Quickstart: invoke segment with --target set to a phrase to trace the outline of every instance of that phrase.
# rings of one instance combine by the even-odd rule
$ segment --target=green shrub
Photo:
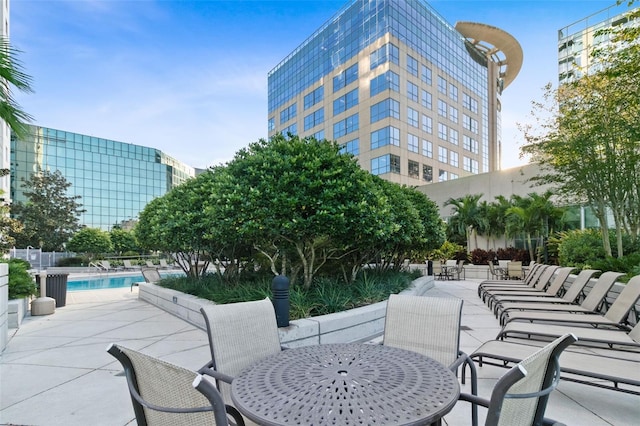
[[[627,275],[620,280],[622,281],[626,281],[640,272],[640,252],[636,252],[620,258],[607,256],[606,258],[594,261],[590,266],[594,269],[600,270],[604,272],[609,271],[614,271],[624,273]]]
[[[37,294],[37,286],[32,276],[27,271],[30,266],[29,262],[19,259],[11,259],[8,261],[9,267],[9,288],[8,299],[14,299],[32,296]]]
[[[591,267],[594,261],[605,259],[605,254],[601,235],[598,230],[590,229],[584,230],[576,230],[564,232],[560,234],[560,241],[558,245],[558,255],[559,263],[564,266],[573,266],[579,268]]]
[[[320,276],[316,277],[310,289],[305,289],[303,285],[292,284],[289,291],[290,309],[290,316],[292,320],[337,312],[386,300],[390,294],[397,293],[408,287],[414,279],[423,275],[420,271],[404,272],[390,271],[382,272],[375,270],[365,270],[360,272],[353,283],[346,285],[334,277]],[[162,279],[159,285],[220,303],[230,303],[263,299],[267,297],[272,297],[271,285],[273,278],[271,274],[255,275],[248,278],[244,277],[239,284],[230,284],[214,274],[208,274],[199,280],[186,277],[175,277]]]
[[[81,257],[77,256],[79,257],[70,257],[62,258],[58,260],[56,266],[61,267],[76,267],[85,266],[89,263],[88,259]]]

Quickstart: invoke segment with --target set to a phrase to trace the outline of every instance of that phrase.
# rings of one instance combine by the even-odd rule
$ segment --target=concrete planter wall
[[[279,329],[280,337],[283,346],[294,347],[331,343],[341,343],[371,340],[381,335],[384,328],[384,320],[386,308],[386,301],[338,313],[292,321],[289,327]],[[213,302],[193,296],[147,283],[139,283],[139,298],[179,317],[202,329],[207,330],[199,307]],[[413,282],[410,288],[401,293],[423,295],[434,286],[433,277],[429,276],[423,276]]]
[[[3,262],[0,266],[0,351],[4,350],[8,341],[8,270],[8,264]]]
[[[26,298],[14,299],[8,301],[8,328],[11,329],[19,328],[24,318],[29,310],[29,304],[30,298]]]

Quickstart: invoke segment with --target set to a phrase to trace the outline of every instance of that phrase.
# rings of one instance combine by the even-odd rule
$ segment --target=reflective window
[[[358,88],[357,88],[334,100],[333,105],[333,114],[334,116],[345,111],[350,108],[358,104]]]
[[[447,148],[439,146],[438,149],[438,161],[444,163],[448,163],[448,152]]]
[[[370,82],[370,98],[385,90],[391,90],[399,92],[399,75],[391,71],[388,71],[374,78]]]
[[[399,129],[392,126],[388,126],[381,129],[371,132],[371,139],[370,148],[371,150],[379,148],[383,146],[389,145],[400,146],[400,133]]]
[[[411,100],[415,102],[418,102],[418,86],[410,82],[407,82],[407,97]]]
[[[454,151],[450,151],[450,153],[449,164],[454,167],[459,167],[459,155],[458,153]]]
[[[438,123],[438,137],[443,140],[448,140],[448,128],[445,124],[441,123]]]
[[[323,123],[324,121],[324,108],[321,108],[316,111],[311,113],[304,117],[304,130],[306,131],[314,127]]]
[[[448,107],[447,103],[442,100],[439,99],[438,102],[438,115],[439,115],[445,118],[447,117]]]
[[[432,83],[432,73],[430,68],[425,65],[421,64],[421,80],[425,83],[429,85],[433,84]]]
[[[430,110],[432,109],[432,97],[431,93],[427,92],[426,90],[422,90],[421,93],[421,102],[422,106]]]
[[[427,182],[432,182],[433,180],[433,168],[432,166],[423,164],[423,180]]]
[[[439,76],[438,77],[438,92],[439,92],[445,95],[447,94],[447,83],[445,79],[443,77]]]
[[[449,128],[449,142],[452,144],[457,146],[459,143],[459,132],[456,130],[452,128]]]
[[[433,146],[431,142],[423,139],[422,142],[422,155],[429,158],[433,158]]]
[[[407,121],[410,126],[415,127],[419,127],[419,112],[408,106],[407,111]]]
[[[458,100],[458,89],[456,85],[451,83],[449,85],[449,96],[453,101],[457,102]]]
[[[378,175],[391,172],[392,173],[400,173],[400,157],[392,154],[388,154],[372,159],[371,162],[371,174]]]
[[[398,119],[401,117],[399,112],[400,106],[399,102],[393,99],[388,98],[370,107],[370,122],[373,123],[385,118],[390,117]]]
[[[308,94],[304,96],[304,108],[305,110],[315,105],[323,100],[324,91],[324,87],[320,86]]]
[[[416,59],[409,55],[407,55],[407,70],[411,75],[418,76],[418,62]]]
[[[408,175],[411,177],[415,178],[419,178],[420,168],[420,164],[417,162],[412,160],[408,160]]]
[[[296,102],[288,107],[281,111],[280,116],[280,123],[282,124],[290,120],[296,116],[297,115],[297,111]]]
[[[343,153],[348,153],[352,154],[356,156],[359,155],[359,139],[355,139],[342,144],[341,147],[340,152]]]
[[[422,115],[422,130],[430,134],[434,133],[433,132],[433,128],[432,121],[431,117],[424,115]]]
[[[419,139],[416,135],[408,134],[407,141],[408,143],[407,148],[409,152],[413,152],[418,153],[419,151]]]
[[[458,109],[452,106],[450,106],[449,109],[449,118],[452,122],[457,123],[458,123]]]
[[[388,43],[380,48],[374,51],[370,55],[370,69],[372,70],[378,66],[385,63],[389,61],[399,66],[399,48],[391,43]]]
[[[342,120],[341,120],[334,124],[333,131],[333,136],[335,140],[340,137],[358,130],[359,126],[359,117],[357,113]]]
[[[268,119],[268,130],[269,132],[274,130],[275,128],[275,121],[274,117],[272,117]]]
[[[356,63],[339,74],[333,78],[333,91],[335,92],[345,87],[351,83],[357,80],[358,76],[358,64]]]

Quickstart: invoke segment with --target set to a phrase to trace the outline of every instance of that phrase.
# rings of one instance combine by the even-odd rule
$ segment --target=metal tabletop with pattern
[[[232,398],[237,409],[248,418],[262,425],[420,425],[436,423],[454,407],[460,393],[458,380],[450,370],[435,360],[414,352],[382,345],[366,344],[326,344],[289,349],[259,361],[235,378],[232,385]]]

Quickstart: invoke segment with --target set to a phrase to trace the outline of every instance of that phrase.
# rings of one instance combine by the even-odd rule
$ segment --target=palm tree
[[[6,37],[0,36],[0,119],[4,120],[11,129],[20,137],[26,136],[27,130],[25,123],[33,120],[32,116],[21,109],[20,105],[16,102],[12,94],[11,86],[25,93],[32,93],[31,82],[31,77],[24,72],[21,63],[17,58],[20,51],[12,47]]]
[[[470,240],[472,233],[475,237],[475,248],[478,248],[477,239],[477,231],[485,229],[484,222],[484,218],[480,213],[479,201],[483,194],[476,194],[474,195],[468,195],[458,198],[450,198],[445,202],[445,206],[453,205],[453,215],[449,221],[449,226],[454,228],[458,232],[465,235],[467,243],[467,251],[470,251]]]

